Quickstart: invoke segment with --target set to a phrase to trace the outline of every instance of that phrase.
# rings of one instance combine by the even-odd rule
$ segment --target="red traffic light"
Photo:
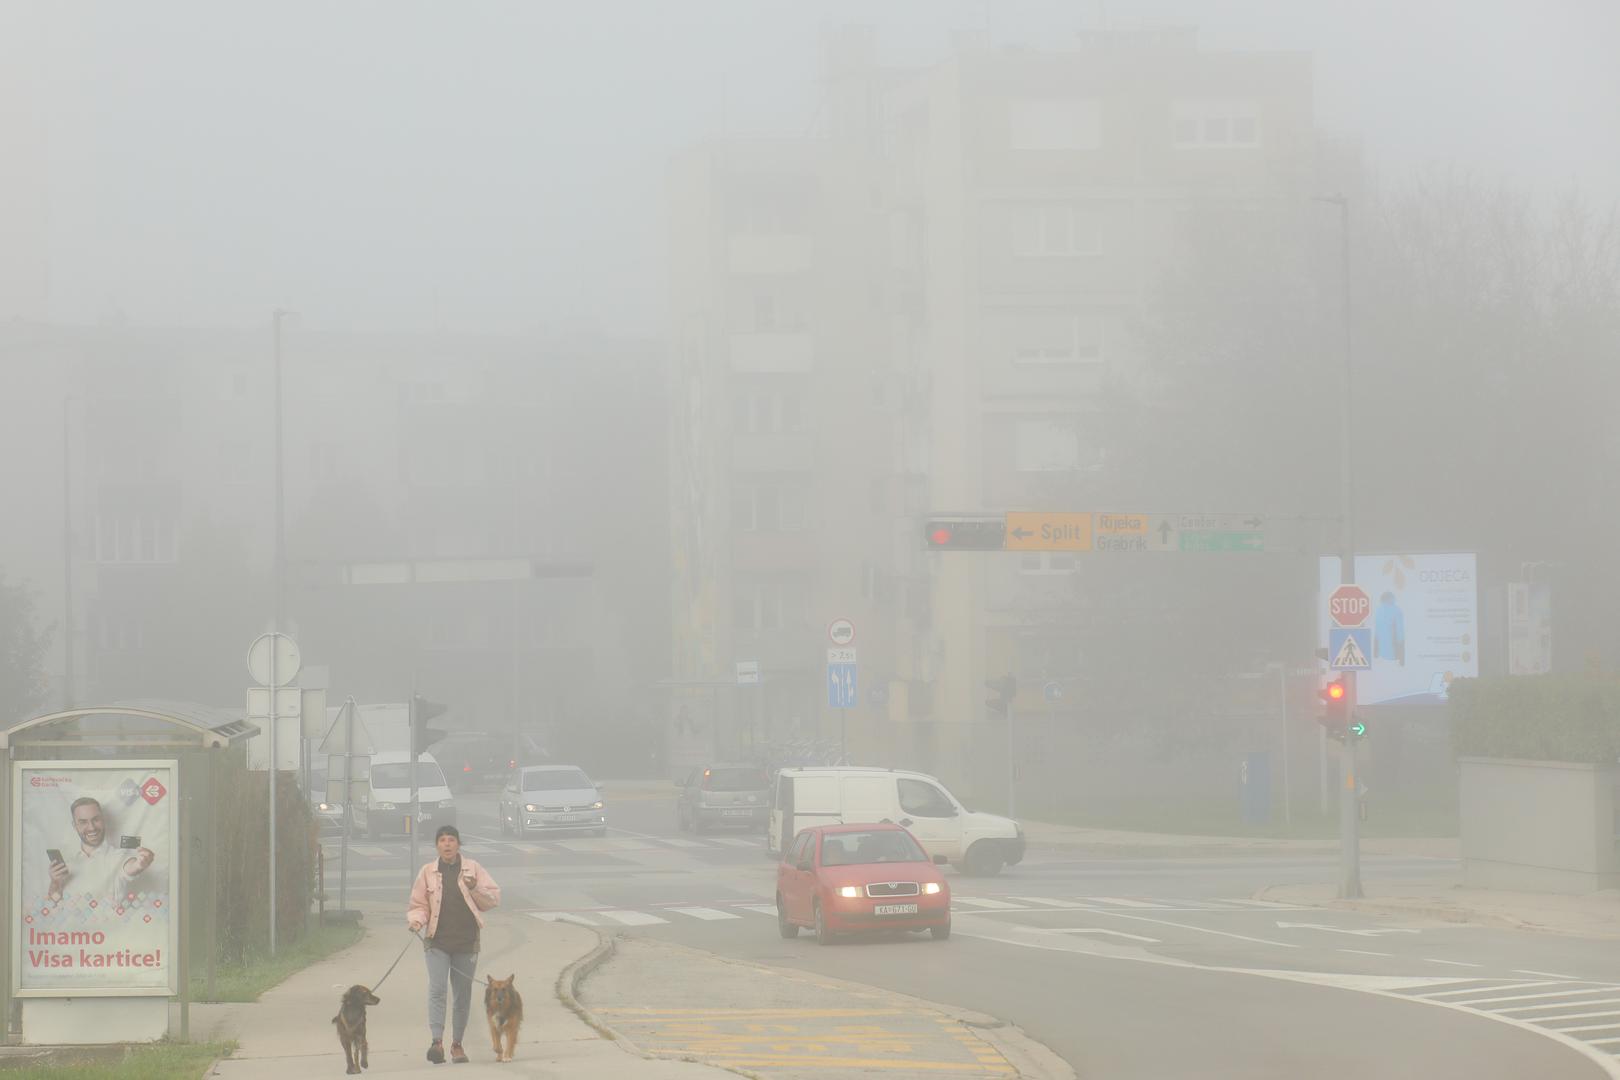
[[[953,536],[952,532],[949,528],[939,527],[933,530],[929,535],[930,544],[941,547],[950,545]]]
[[[1338,701],[1344,698],[1346,691],[1345,686],[1339,682],[1335,682],[1328,685],[1325,690],[1326,697],[1330,700],[1334,701]]]

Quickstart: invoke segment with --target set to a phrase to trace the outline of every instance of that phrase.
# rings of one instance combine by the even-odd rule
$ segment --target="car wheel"
[[[820,904],[816,903],[813,908],[814,930],[818,944],[824,946],[832,944],[834,940],[834,935],[828,927]]]
[[[941,941],[949,939],[951,932],[951,923],[947,920],[944,924],[930,927],[930,932],[934,940]]]
[[[791,922],[787,917],[782,897],[778,895],[776,899],[778,926],[780,936],[785,939],[795,939],[799,936],[800,927],[796,924]]]
[[[999,852],[993,845],[980,841],[969,850],[963,864],[964,871],[971,876],[989,877],[997,875],[1002,868],[1003,860]]]

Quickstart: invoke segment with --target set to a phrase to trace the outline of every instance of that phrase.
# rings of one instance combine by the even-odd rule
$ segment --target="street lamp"
[[[1353,501],[1353,478],[1351,454],[1353,366],[1349,200],[1344,194],[1313,196],[1313,201],[1334,205],[1339,208],[1341,232],[1341,303],[1344,339],[1340,396],[1340,416],[1341,584],[1353,584],[1355,580]],[[1340,898],[1358,898],[1362,896],[1359,868],[1359,835],[1354,741],[1348,739],[1341,745],[1340,756],[1344,779],[1341,788],[1341,875],[1339,893]],[[1346,715],[1353,715],[1356,700],[1354,671],[1344,673],[1347,692]]]

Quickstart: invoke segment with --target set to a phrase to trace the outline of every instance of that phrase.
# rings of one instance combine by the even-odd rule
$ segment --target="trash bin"
[[[1268,824],[1271,820],[1271,786],[1270,753],[1266,751],[1245,753],[1240,769],[1242,817],[1245,824],[1259,825]]]

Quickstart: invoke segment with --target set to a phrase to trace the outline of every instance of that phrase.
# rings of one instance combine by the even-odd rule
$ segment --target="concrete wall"
[[[1464,758],[1459,763],[1460,830],[1465,884],[1471,887],[1580,894],[1620,886],[1620,861],[1616,855],[1615,806],[1620,767],[1557,762]]]

